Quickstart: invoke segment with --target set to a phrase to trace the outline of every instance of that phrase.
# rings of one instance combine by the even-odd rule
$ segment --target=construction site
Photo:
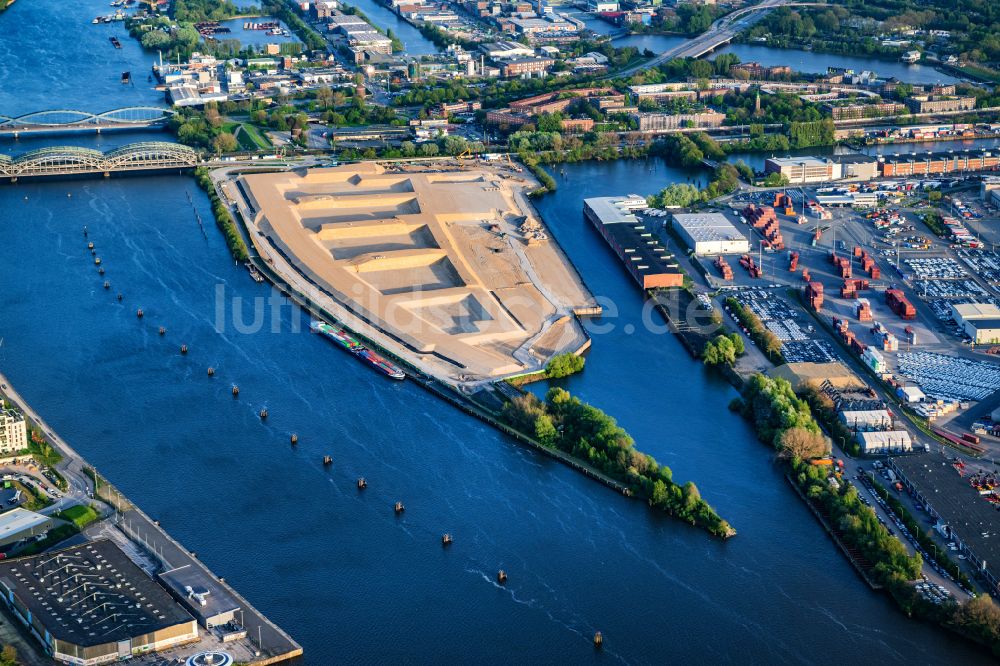
[[[515,165],[496,163],[399,163],[386,165],[370,162],[328,168],[235,175],[222,183],[223,193],[236,204],[246,223],[254,248],[271,270],[340,323],[422,371],[454,385],[471,384],[539,370],[556,354],[583,352],[590,342],[576,315],[598,313],[593,297],[528,202],[526,192],[538,185]]]

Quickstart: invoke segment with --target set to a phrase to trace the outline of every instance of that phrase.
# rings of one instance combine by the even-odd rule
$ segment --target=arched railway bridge
[[[199,156],[192,148],[180,144],[165,142],[143,142],[130,144],[105,152],[74,146],[45,147],[16,156],[0,155],[0,178],[7,178],[14,182],[23,177],[62,176],[85,174],[101,174],[108,177],[111,173],[192,168],[199,164]]]
[[[172,109],[162,107],[144,106],[132,106],[96,113],[77,110],[61,109],[38,111],[16,116],[0,115],[0,134],[17,136],[21,134],[78,131],[94,131],[99,132],[103,129],[140,129],[162,124],[171,118],[175,113]]]

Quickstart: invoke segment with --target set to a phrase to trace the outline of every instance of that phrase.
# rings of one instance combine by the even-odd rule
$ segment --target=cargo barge
[[[394,379],[401,380],[406,376],[402,369],[383,358],[368,348],[344,330],[321,321],[315,320],[310,323],[310,328],[313,332],[321,334],[331,340],[336,344],[372,366],[381,373]]]

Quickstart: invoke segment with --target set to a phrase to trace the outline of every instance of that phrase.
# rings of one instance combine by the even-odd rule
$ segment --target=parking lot
[[[733,297],[757,316],[766,328],[782,342],[782,352],[787,362],[824,362],[837,359],[831,343],[816,336],[814,327],[801,312],[788,303],[784,294],[761,288],[738,290],[732,293]]]
[[[981,286],[971,278],[965,279],[948,279],[934,278],[917,280],[913,282],[914,289],[918,295],[925,299],[956,298],[970,299],[980,303],[984,299],[990,298],[990,294]]]
[[[904,259],[904,263],[908,266],[913,278],[920,280],[959,280],[969,277],[969,273],[964,266],[954,259],[949,257],[917,257]]]
[[[1000,253],[986,250],[974,250],[961,248],[955,252],[960,258],[969,268],[973,272],[983,280],[991,284],[1000,286]]]
[[[899,353],[897,358],[899,374],[911,379],[918,384],[925,394],[935,398],[955,401],[982,400],[1000,388],[1000,365],[960,357],[922,351]]]
[[[790,341],[783,344],[782,350],[785,360],[790,363],[799,362],[807,362],[820,363],[838,360],[831,342],[824,340],[807,340],[805,341]]]

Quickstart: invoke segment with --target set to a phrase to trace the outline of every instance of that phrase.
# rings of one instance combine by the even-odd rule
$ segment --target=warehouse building
[[[658,241],[653,233],[645,228],[635,215],[635,211],[647,209],[646,199],[637,195],[629,195],[625,197],[608,197],[584,199],[584,215],[601,234],[625,265],[626,269],[643,289],[682,286],[684,277],[677,262]]]
[[[913,497],[925,507],[928,513],[938,521],[936,528],[954,542],[985,583],[988,591],[995,595],[1000,593],[1000,541],[994,505],[989,502],[958,473],[947,456],[930,451],[927,455],[891,458],[887,462],[890,469],[894,470]]]
[[[966,152],[943,152],[916,154],[884,155],[879,157],[879,169],[882,177],[892,177],[977,172],[997,169],[1000,165],[1000,156],[992,151]]]
[[[960,325],[965,333],[977,344],[1000,344],[1000,307],[993,304],[970,303],[952,305],[952,312],[954,320]]]
[[[229,591],[202,568],[189,564],[159,574],[159,578],[171,593],[198,621],[206,629],[221,626],[236,619],[236,614],[240,609],[240,605]]]
[[[879,409],[877,410],[846,410],[840,411],[839,416],[840,420],[850,429],[867,431],[878,430],[884,430],[892,425],[892,417],[886,409]]]
[[[0,562],[0,592],[10,611],[42,645],[47,653],[57,662],[86,666],[109,663],[199,640],[197,623],[153,580],[138,567],[110,540],[98,540],[43,554]]]
[[[813,183],[839,180],[843,177],[841,164],[830,159],[824,159],[808,156],[800,157],[768,158],[765,162],[765,174],[778,173],[787,177],[790,183]]]
[[[866,181],[874,179],[878,177],[878,162],[877,158],[859,154],[835,155],[831,159],[839,165],[841,170],[841,179],[846,180],[855,180]]]
[[[15,508],[0,515],[0,548],[13,544],[26,539],[46,534],[53,525],[53,521],[50,517],[21,508]]]
[[[673,227],[688,246],[698,255],[741,254],[749,252],[750,246],[748,240],[725,215],[717,213],[705,214],[676,214],[672,215]]]
[[[900,430],[898,431],[864,431],[856,433],[855,437],[859,444],[863,455],[879,455],[893,453],[908,453],[913,451],[912,439],[907,431]]]

